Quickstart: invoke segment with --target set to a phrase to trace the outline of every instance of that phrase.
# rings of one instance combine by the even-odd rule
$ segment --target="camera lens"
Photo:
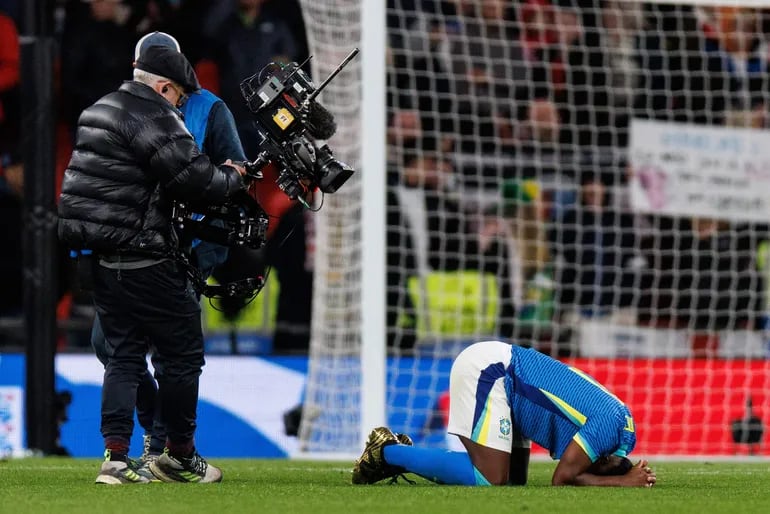
[[[322,148],[317,149],[316,173],[320,189],[325,193],[334,193],[351,177],[355,170],[343,162],[339,161],[332,156],[331,152],[325,144]]]

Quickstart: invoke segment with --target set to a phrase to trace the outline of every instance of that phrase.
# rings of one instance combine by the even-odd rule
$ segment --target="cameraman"
[[[223,100],[204,88],[200,88],[195,95],[190,95],[180,108],[184,116],[185,126],[192,135],[201,151],[207,155],[213,163],[222,163],[229,159],[239,163],[247,160],[238,134],[233,114]],[[195,241],[192,256],[204,279],[211,275],[214,269],[226,261],[228,252],[228,247],[204,241]],[[136,43],[134,54],[134,67],[144,51],[152,46],[164,46],[181,53],[181,48],[177,40],[169,34],[163,32],[155,31],[144,36]]]
[[[236,128],[233,116],[229,109],[221,99],[205,89],[200,89],[197,93],[189,96],[180,109],[184,116],[185,125],[202,151],[215,163],[221,163],[230,158],[236,161],[246,161],[245,155]],[[166,434],[156,408],[156,398],[157,386],[151,372],[147,369],[137,389],[137,418],[145,432],[143,453],[139,461],[140,467],[134,471],[147,478],[154,479],[148,467],[163,451],[166,440]],[[191,253],[191,259],[198,269],[204,280],[211,274],[214,268],[224,263],[228,255],[228,248],[211,242],[195,240]],[[181,53],[180,45],[174,37],[166,33],[156,31],[145,35],[136,44],[134,54],[134,67],[145,50],[153,46],[162,46]],[[95,317],[91,338],[92,345],[99,360],[106,366],[108,359],[105,337],[97,313]]]
[[[148,345],[152,345],[162,420],[167,430],[167,451],[152,465],[153,472],[165,481],[206,482],[221,481],[222,471],[203,460],[194,447],[199,376],[204,362],[199,303],[174,255],[179,251],[179,241],[171,225],[170,197],[201,205],[222,203],[243,190],[244,169],[228,160],[217,168],[197,147],[181,118],[180,107],[187,95],[201,89],[190,64],[182,54],[170,48],[155,45],[143,52],[136,64],[135,77],[85,110],[79,118],[75,147],[64,178],[59,206],[59,237],[73,249],[92,249],[94,302],[105,335],[108,358],[103,383],[101,431],[105,441],[105,459],[95,482],[115,484],[150,482],[129,466],[128,454],[137,387],[145,373]]]

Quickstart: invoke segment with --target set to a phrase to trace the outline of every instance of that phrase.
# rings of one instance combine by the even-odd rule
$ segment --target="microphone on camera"
[[[333,114],[319,103],[314,101],[309,104],[309,109],[306,126],[309,134],[319,140],[328,140],[335,134],[337,126]]]

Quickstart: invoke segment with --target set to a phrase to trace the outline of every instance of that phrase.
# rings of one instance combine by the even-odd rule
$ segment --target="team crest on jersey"
[[[509,436],[511,432],[511,420],[507,418],[501,418],[499,421],[500,426],[499,424],[500,433],[505,436]]]

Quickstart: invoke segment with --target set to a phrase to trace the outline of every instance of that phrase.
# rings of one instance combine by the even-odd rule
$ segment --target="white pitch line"
[[[0,474],[4,471],[8,471],[8,472],[20,470],[21,471],[69,471],[82,470],[85,468],[78,466],[6,466],[0,464]]]

